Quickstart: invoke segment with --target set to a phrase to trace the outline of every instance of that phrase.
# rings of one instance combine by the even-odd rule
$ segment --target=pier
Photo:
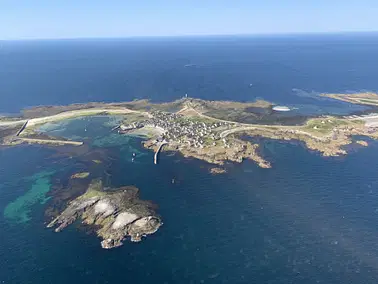
[[[61,145],[65,145],[80,146],[84,144],[83,142],[79,141],[61,140],[44,139],[32,138],[17,138],[17,140],[28,143],[45,144]]]
[[[158,162],[158,157],[159,153],[164,145],[168,143],[166,140],[163,140],[160,144],[158,148],[155,153],[154,158],[154,164],[157,164]]]
[[[16,135],[17,137],[21,135],[21,134],[25,129],[29,121],[30,120],[26,120],[25,122],[17,133]]]

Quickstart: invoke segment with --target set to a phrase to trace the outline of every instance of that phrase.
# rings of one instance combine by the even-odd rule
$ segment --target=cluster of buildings
[[[207,122],[199,120],[191,119],[179,114],[155,111],[151,113],[152,118],[142,121],[133,123],[129,125],[121,125],[119,130],[125,132],[147,126],[158,128],[162,130],[162,136],[158,139],[180,144],[187,143],[189,146],[202,148],[206,145],[216,145],[216,141],[220,140],[219,131],[215,130],[222,126],[226,126],[229,124],[225,122]],[[224,138],[223,144],[228,145]]]

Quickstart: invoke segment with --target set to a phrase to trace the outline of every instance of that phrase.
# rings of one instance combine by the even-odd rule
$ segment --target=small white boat
[[[275,111],[279,111],[284,112],[291,111],[291,109],[289,107],[285,106],[274,106],[272,109]]]

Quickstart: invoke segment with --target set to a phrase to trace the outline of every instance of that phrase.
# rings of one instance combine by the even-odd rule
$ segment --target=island
[[[272,164],[262,156],[259,149],[260,145],[249,138],[260,137],[266,139],[300,141],[309,149],[319,152],[324,156],[337,156],[347,154],[344,146],[353,143],[353,135],[366,136],[374,139],[378,138],[378,115],[368,115],[303,117],[283,116],[278,112],[274,111],[275,105],[269,102],[261,100],[253,102],[209,101],[185,97],[176,101],[163,103],[155,103],[144,100],[120,103],[100,103],[78,104],[67,106],[39,107],[25,110],[20,118],[0,118],[0,141],[2,145],[16,145],[22,143],[37,143],[59,145],[66,144],[80,146],[83,141],[72,141],[62,138],[50,137],[38,131],[38,127],[44,123],[82,116],[99,115],[122,115],[124,118],[122,123],[113,129],[121,135],[139,134],[145,137],[143,144],[145,148],[155,151],[173,151],[180,152],[184,157],[200,159],[217,166],[222,166],[227,162],[234,162],[239,163],[246,159],[254,160],[261,168],[270,168]],[[374,93],[357,93],[355,94],[321,94],[321,96],[351,103],[369,105],[375,107],[378,101],[378,95]],[[157,155],[155,155],[154,163],[157,163]]]
[[[261,168],[268,169],[273,166],[264,156],[260,146],[267,139],[298,142],[305,147],[324,156],[338,156],[347,154],[347,145],[352,143],[360,146],[369,146],[365,138],[378,139],[378,95],[374,93],[359,93],[355,94],[320,94],[329,99],[370,106],[370,114],[360,113],[346,116],[324,115],[315,117],[289,114],[273,104],[262,100],[251,102],[209,101],[186,97],[172,102],[158,103],[142,100],[120,103],[99,103],[77,104],[66,106],[43,106],[24,110],[19,117],[0,117],[0,146],[9,147],[24,144],[45,144],[50,147],[68,145],[76,149],[85,149],[84,141],[74,141],[61,137],[51,136],[40,130],[41,126],[48,123],[85,116],[118,116],[120,123],[110,130],[121,135],[136,135],[143,137],[142,146],[155,152],[153,162],[158,165],[160,151],[178,152],[185,158],[197,159],[209,163],[209,174],[226,174],[228,163],[240,163],[247,159],[254,161]],[[51,217],[48,226],[58,232],[78,219],[95,229],[96,233],[101,239],[101,246],[106,249],[121,246],[125,239],[129,238],[135,242],[140,241],[142,237],[155,233],[162,224],[162,220],[156,213],[151,202],[139,200],[138,189],[132,185],[119,188],[104,186],[101,179],[93,175],[91,171],[84,167],[78,172],[69,174],[69,183],[79,186],[85,185],[85,190],[76,195],[75,186],[71,187],[75,193],[64,191],[59,194],[64,208],[50,209]],[[91,167],[101,167],[106,165],[99,157],[106,155],[99,152],[97,156],[83,155],[91,163],[83,163]]]
[[[125,238],[129,236],[133,242],[140,242],[142,237],[156,232],[162,224],[160,217],[156,215],[150,203],[139,199],[138,194],[138,189],[132,186],[128,186],[115,189],[103,188],[102,181],[97,179],[92,181],[84,194],[71,201],[68,206],[64,211],[48,224],[48,228],[56,227],[55,231],[59,232],[79,218],[87,225],[94,225],[98,236],[102,239],[101,244],[103,248],[108,249],[121,246]]]
[[[210,173],[215,174],[221,174],[226,173],[226,170],[223,168],[217,167],[212,168],[210,169]]]
[[[90,173],[88,172],[82,172],[74,174],[71,177],[71,179],[83,179],[89,177]]]

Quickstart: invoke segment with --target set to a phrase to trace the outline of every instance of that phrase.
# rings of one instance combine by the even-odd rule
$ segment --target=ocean
[[[221,175],[209,175],[209,165],[201,161],[183,158],[180,154],[162,153],[159,165],[153,165],[153,153],[141,147],[141,138],[120,136],[110,132],[118,117],[91,117],[72,120],[43,127],[49,134],[83,139],[87,145],[83,152],[42,146],[23,146],[0,149],[0,283],[310,283],[378,283],[378,164],[378,142],[369,140],[369,147],[351,147],[348,157],[326,158],[304,148],[302,144],[262,140],[261,153],[272,165],[272,169],[261,169],[251,161],[227,165],[228,173]],[[226,37],[37,41],[0,42],[0,113],[16,114],[23,108],[38,105],[51,105],[96,101],[123,101],[146,98],[159,102],[177,99],[185,95],[212,100],[252,101],[258,98],[297,108],[297,113],[316,114],[348,114],[365,108],[321,98],[317,94],[325,92],[377,91],[378,34],[347,34],[343,35],[305,35],[270,37]],[[98,237],[77,222],[58,234],[47,228],[45,212],[67,184],[67,180],[72,173],[85,169],[95,156],[107,161],[92,173],[101,176],[106,172],[106,184],[114,186],[133,185],[139,187],[141,198],[155,202],[165,225],[138,244],[126,241],[122,247],[111,250],[102,250]],[[132,153],[138,153],[135,162],[131,162]]]

